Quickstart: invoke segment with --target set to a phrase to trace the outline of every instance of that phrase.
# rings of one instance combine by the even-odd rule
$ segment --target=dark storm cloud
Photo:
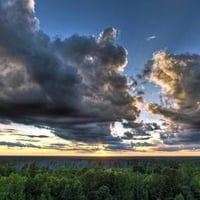
[[[147,109],[153,114],[160,115],[167,119],[168,123],[166,125],[167,129],[162,131],[161,132],[161,138],[163,141],[164,146],[159,147],[161,150],[172,151],[184,149],[191,149],[193,148],[192,144],[198,146],[200,141],[200,73],[200,55],[188,54],[175,55],[171,54],[166,51],[161,51],[154,54],[153,59],[148,62],[145,69],[145,77],[150,81],[160,86],[162,90],[162,104],[155,104],[153,103],[149,104]]]
[[[161,51],[153,55],[153,59],[146,65],[145,74],[148,79],[149,80],[159,85],[162,89],[163,95],[164,93],[164,98],[168,100],[168,105],[164,106],[163,105],[151,104],[148,106],[148,110],[155,114],[163,115],[165,117],[175,122],[185,123],[190,124],[198,125],[200,122],[199,118],[200,116],[200,55],[186,54],[176,55],[170,54],[165,51]]]
[[[159,146],[161,147],[157,147],[153,150],[162,151],[166,151],[170,152],[179,151],[184,149],[183,145],[182,148],[179,146]]]
[[[123,122],[123,127],[131,130],[126,132],[125,131],[124,136],[127,140],[128,138],[133,139],[141,139],[145,140],[145,138],[149,139],[151,136],[150,132],[153,131],[160,130],[160,126],[156,123],[147,123],[139,122],[141,123],[129,122],[125,122],[124,124]]]
[[[111,27],[104,30],[97,38],[93,36],[84,36],[74,35],[63,40],[59,38],[53,40],[39,28],[39,21],[35,16],[33,0],[0,0],[0,98],[0,114],[3,121],[7,120],[43,128],[49,128],[55,134],[60,137],[68,140],[86,142],[91,144],[100,142],[111,146],[119,149],[126,148],[120,138],[112,137],[109,127],[109,122],[124,119],[134,121],[140,112],[136,105],[142,101],[142,97],[133,97],[129,92],[130,88],[127,77],[121,74],[127,63],[127,50],[116,44],[117,30]],[[15,144],[7,143],[8,146],[25,146],[20,143]],[[43,136],[34,136],[27,136],[30,138],[43,138]],[[55,146],[51,148],[68,149],[54,145]],[[3,141],[0,145],[7,145]]]
[[[134,121],[139,112],[136,106],[138,100],[129,94],[128,90],[127,78],[119,73],[126,66],[127,60],[127,53],[124,48],[115,44],[117,32],[114,28],[108,28],[103,31],[98,38],[75,35],[64,40],[58,39],[51,41],[49,37],[39,29],[38,21],[34,14],[33,1],[29,0],[10,0],[6,1],[0,0],[0,65],[1,69],[0,78],[0,87],[1,91],[0,98],[0,110],[2,115],[9,116],[24,116],[33,117],[54,115],[58,117],[63,116],[94,117],[106,120],[114,120],[123,118]]]
[[[200,148],[200,145],[196,144],[192,144],[188,145],[167,145],[161,146],[154,148],[154,150],[161,151],[169,151],[169,152],[173,151],[188,150],[196,151],[197,149],[199,152]]]
[[[48,136],[44,135],[29,135],[26,137],[35,138],[48,138]]]
[[[161,137],[163,141],[163,144],[170,145],[182,145],[180,144],[187,145],[196,144],[200,144],[200,127],[198,126],[194,126],[183,124],[179,124],[174,127],[174,129],[172,125],[168,127],[169,128],[161,133]]]
[[[21,136],[31,138],[47,138],[50,136],[44,135],[30,135],[18,134],[18,133],[14,135],[19,136]],[[17,130],[13,130],[13,135],[16,131]],[[6,129],[5,130],[6,132]]]
[[[106,150],[122,150],[126,151],[127,150],[132,151],[136,151],[137,149],[137,147],[155,147],[156,145],[149,142],[133,142],[135,143],[131,142],[133,143],[114,143],[105,145]]]
[[[38,148],[42,148],[40,146],[34,145],[30,143],[29,144],[25,144],[18,142],[14,143],[16,142],[12,142],[0,141],[0,146],[4,145],[3,146],[5,145],[9,147],[25,147]]]
[[[109,129],[110,124],[106,122],[98,122],[96,123],[91,123],[66,125],[65,127],[61,128],[55,128],[53,131],[54,133],[60,137],[68,140],[77,141],[81,141],[87,143],[96,143],[100,142],[107,143],[119,143],[122,141],[118,138],[112,137],[110,134],[110,127]]]
[[[134,145],[132,144],[118,143],[114,144],[108,144],[105,149],[108,150],[129,150],[134,151]]]
[[[54,149],[62,151],[74,151],[79,152],[92,153],[99,150],[101,149],[97,146],[91,146],[88,148],[87,148],[82,144],[79,143],[73,146],[68,145],[60,143],[56,143],[52,144],[48,146],[44,147],[47,149]]]
[[[133,146],[137,147],[137,146],[141,147],[145,147],[158,146],[155,144],[153,144],[149,142],[138,142],[133,144],[135,145]]]

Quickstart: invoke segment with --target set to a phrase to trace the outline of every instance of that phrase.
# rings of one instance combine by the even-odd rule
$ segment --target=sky
[[[118,0],[62,0],[58,1],[50,0],[0,0],[0,123],[0,155],[53,155],[124,156],[135,156],[140,155],[153,156],[162,155],[166,156],[189,155],[200,155],[200,47],[200,19],[199,10],[200,2],[196,0],[171,0],[167,1],[153,0]]]

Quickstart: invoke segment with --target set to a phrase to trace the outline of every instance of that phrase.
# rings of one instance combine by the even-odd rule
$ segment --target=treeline
[[[65,167],[57,169],[52,169],[39,167],[36,165],[28,165],[17,171],[15,164],[9,163],[0,163],[0,200],[81,200],[189,200],[200,199],[200,165],[192,163],[183,163],[179,165],[175,165],[153,164],[143,166],[141,163],[125,169],[113,168],[101,168],[97,167],[83,168],[73,168]]]

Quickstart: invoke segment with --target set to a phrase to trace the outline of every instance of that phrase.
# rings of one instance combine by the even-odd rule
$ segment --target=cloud
[[[49,116],[64,117],[62,116],[74,117],[97,118],[100,120],[114,120],[124,118],[130,120],[135,120],[140,111],[137,107],[138,100],[130,94],[126,76],[119,74],[127,64],[127,51],[122,47],[115,44],[117,32],[114,28],[110,27],[104,30],[99,37],[74,35],[69,38],[62,40],[58,38],[52,42],[51,38],[40,30],[39,21],[36,17],[34,11],[34,0],[9,0],[7,1],[0,1],[0,65],[1,69],[0,78],[0,109],[1,115],[17,117],[30,117],[34,118]]]
[[[153,148],[154,150],[159,151],[166,151],[171,152],[185,150],[195,151],[200,150],[200,145],[196,144],[191,144],[189,145],[166,145],[160,146]]]
[[[145,39],[148,41],[152,41],[151,40],[157,39],[157,36],[153,35],[149,36]]]
[[[53,40],[39,28],[39,21],[35,15],[34,4],[34,0],[0,0],[0,78],[0,116],[3,123],[9,123],[13,122],[48,129],[57,136],[68,141],[88,143],[91,145],[101,143],[109,146],[113,149],[118,149],[127,148],[121,138],[112,136],[110,132],[110,123],[124,119],[134,122],[140,113],[138,106],[144,100],[138,95],[131,95],[130,88],[127,77],[121,73],[127,65],[127,52],[125,48],[116,44],[117,30],[112,27],[108,27],[101,32],[98,37],[74,35],[66,39],[57,38]],[[46,135],[27,135],[27,137],[40,140],[45,139]],[[71,149],[68,147],[60,147],[55,145],[51,148],[66,149]],[[24,146],[19,143],[15,144],[9,143],[8,146]],[[82,149],[86,147],[77,147],[77,149]],[[48,148],[44,144],[42,148]],[[5,145],[4,141],[0,145]]]
[[[154,147],[151,149],[158,151],[179,151],[183,150],[196,151],[200,149],[200,141],[199,126],[196,126],[189,124],[171,123],[170,121],[170,124],[166,124],[160,131],[160,137],[162,141],[160,144],[158,144]]]
[[[197,125],[199,124],[200,110],[199,102],[200,100],[200,55],[189,54],[175,55],[171,54],[166,51],[161,51],[154,54],[153,58],[146,66],[145,73],[146,77],[149,81],[153,82],[161,87],[164,97],[168,101],[167,105],[149,104],[148,109],[150,111],[154,114],[164,115],[163,116],[176,122]]]
[[[169,125],[165,130],[163,129],[161,133],[161,137],[163,141],[163,144],[170,145],[187,145],[196,144],[200,144],[200,137],[199,130],[199,126],[193,126],[186,124],[176,124],[172,125],[172,123],[170,127]]]
[[[20,134],[16,134],[14,135],[21,136],[31,138],[47,138],[50,136],[44,135],[30,135]],[[11,130],[14,132],[15,132],[15,130]],[[6,132],[8,131],[6,130],[5,130]]]
[[[23,147],[38,148],[42,148],[39,146],[37,146],[30,143],[26,144],[25,144],[18,142],[14,143],[16,142],[12,142],[0,141],[0,146],[3,146],[1,145],[5,146],[4,145],[10,147]]]
[[[27,5],[28,8],[32,11],[34,11],[35,7],[35,3],[34,0],[28,0]]]
[[[153,133],[160,129],[152,124],[139,123],[135,122],[140,113],[139,106],[143,101],[143,89],[138,90],[136,80],[131,81],[121,73],[127,65],[127,52],[125,48],[116,44],[117,31],[114,27],[109,27],[103,30],[98,37],[74,35],[64,39],[58,38],[53,40],[40,29],[39,21],[35,15],[34,0],[0,0],[0,91],[0,113],[3,123],[17,122],[42,128],[49,128],[53,133],[61,138],[75,142],[89,143],[91,145],[99,143],[105,145],[107,149],[130,149],[134,150],[135,146],[151,146],[154,137]],[[199,122],[199,90],[200,71],[199,66],[199,55],[174,55],[161,50],[154,55],[153,59],[148,63],[145,69],[145,76],[151,81],[157,84],[163,89],[164,99],[169,100],[170,106],[152,104],[148,106],[149,111],[163,116],[174,122],[187,123],[196,127]],[[132,130],[114,136],[110,131],[110,124],[117,121],[121,122],[123,118],[128,121],[123,127]],[[47,135],[29,136],[29,138],[39,138],[44,139]],[[154,40],[156,35],[148,36],[147,41]],[[66,148],[61,145],[61,149]],[[130,90],[131,87],[135,93]]]
[[[111,150],[120,151],[127,151],[125,150],[134,151],[135,150],[134,146],[131,144],[119,143],[115,143],[117,144],[112,144],[106,145],[105,149],[109,151]]]
[[[53,133],[62,138],[73,141],[79,141],[87,143],[95,143],[102,142],[106,143],[115,142],[119,142],[121,141],[117,138],[112,137],[110,134],[110,123],[108,122],[97,122],[95,123],[74,124],[70,124],[64,125],[62,127],[60,126],[54,128]]]
[[[199,133],[200,129],[200,108],[199,104],[200,100],[200,55],[192,54],[183,54],[177,55],[171,54],[165,50],[158,52],[154,54],[153,59],[149,61],[146,65],[144,72],[146,79],[160,86],[162,91],[162,100],[161,104],[150,103],[147,107],[147,110],[153,114],[162,116],[167,122],[161,132],[161,137],[163,141],[164,146],[158,147],[162,150],[176,150],[198,148],[192,146],[194,145],[199,146],[200,137]]]

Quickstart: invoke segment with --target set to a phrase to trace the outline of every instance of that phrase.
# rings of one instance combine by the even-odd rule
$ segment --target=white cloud
[[[145,39],[148,41],[152,41],[151,40],[157,39],[157,36],[153,35],[149,36]]]

